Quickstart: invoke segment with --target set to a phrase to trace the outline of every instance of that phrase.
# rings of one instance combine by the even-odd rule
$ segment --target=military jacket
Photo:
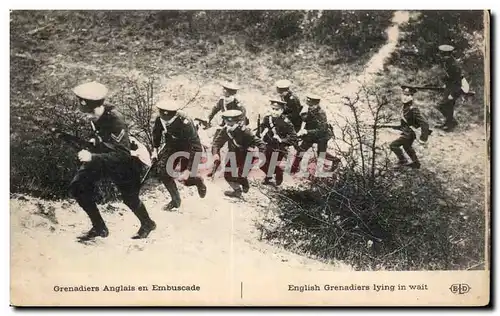
[[[98,140],[96,148],[92,154],[92,160],[98,161],[102,159],[109,160],[113,160],[118,161],[130,157],[130,144],[128,128],[121,115],[115,110],[113,106],[105,106],[104,112],[98,120],[93,123],[95,127],[95,135]]]
[[[305,122],[305,128],[307,131],[307,137],[314,139],[320,139],[329,138],[332,136],[329,127],[326,114],[324,110],[320,107],[315,108],[317,109],[311,110],[309,109],[307,113],[303,113],[303,122]]]
[[[210,122],[218,112],[223,112],[229,110],[238,110],[242,111],[243,118],[244,117],[246,117],[246,110],[244,106],[240,101],[235,98],[232,102],[226,103],[226,101],[223,97],[218,100],[218,101],[214,107],[213,107],[211,112],[208,118]]]
[[[462,71],[459,66],[457,61],[452,58],[448,60],[443,64],[444,73],[443,80],[446,86],[446,95],[451,94],[455,96],[460,93],[461,89]]]
[[[421,135],[420,139],[423,141],[427,141],[430,133],[429,125],[421,113],[421,111],[411,103],[403,106],[401,124],[403,132],[410,132],[411,127],[421,128]]]
[[[287,116],[292,119],[300,117],[301,104],[299,98],[291,92],[289,92],[285,95],[280,97],[282,101],[286,102],[285,108],[283,114]]]
[[[194,153],[203,151],[200,139],[193,121],[184,113],[181,111],[177,111],[176,115],[167,122],[162,122],[161,118],[157,117],[154,123],[152,135],[153,137],[153,145],[156,149],[161,146],[162,137],[165,137],[167,151],[171,152],[176,150],[181,151],[185,151],[190,153],[190,157],[188,165],[188,169],[191,169],[194,158]]]
[[[248,128],[244,126],[238,128],[233,131],[229,131],[227,128],[223,128],[214,140],[212,146],[212,154],[219,154],[220,150],[224,145],[226,143],[228,143],[228,148],[230,152],[243,152],[247,151],[250,147],[258,147],[260,152],[264,152],[266,148],[265,143],[258,137]]]
[[[291,146],[297,144],[297,136],[294,127],[289,118],[283,115],[275,118],[270,115],[265,116],[261,124],[261,131],[268,130],[266,134],[261,136],[264,142],[269,145],[278,145],[282,144],[286,146]],[[272,136],[278,135],[282,141],[280,144],[277,139]]]

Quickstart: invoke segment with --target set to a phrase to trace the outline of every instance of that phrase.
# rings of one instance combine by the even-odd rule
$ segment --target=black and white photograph
[[[484,10],[10,10],[10,90],[10,303],[14,306],[354,306],[361,305],[484,306],[490,302],[490,161],[490,11]]]

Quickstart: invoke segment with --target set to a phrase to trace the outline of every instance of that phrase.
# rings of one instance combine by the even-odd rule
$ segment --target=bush
[[[336,172],[335,178],[316,178],[307,186],[282,190],[271,197],[275,209],[259,226],[266,240],[317,258],[342,260],[360,270],[432,270],[463,269],[480,266],[484,253],[484,202],[478,194],[483,188],[471,187],[466,180],[454,183],[436,171],[426,170],[424,165],[420,170],[391,168],[392,155],[386,147],[382,147],[377,143],[378,125],[385,124],[392,111],[388,100],[382,97],[376,87],[362,87],[362,91],[353,98],[345,97],[343,103],[351,109],[352,117],[347,119],[335,142],[344,163]],[[373,123],[367,130],[366,121]]]
[[[309,189],[285,189],[272,198],[277,210],[260,227],[268,241],[280,244],[287,248],[318,258],[342,260],[359,270],[446,270],[465,269],[484,258],[484,214],[480,212],[465,215],[467,197],[450,195],[444,182],[435,174],[424,170],[403,172],[392,171],[379,178],[367,189],[363,184],[364,179],[362,174],[348,169],[343,169],[336,180],[326,179],[315,180]]]

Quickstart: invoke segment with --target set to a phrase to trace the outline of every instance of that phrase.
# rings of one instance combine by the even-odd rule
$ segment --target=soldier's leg
[[[242,193],[241,182],[240,184],[239,177],[233,177],[233,176],[229,170],[224,173],[224,177],[226,181],[232,189],[232,191],[226,191],[223,193],[227,196],[232,197],[241,197]]]
[[[312,140],[305,138],[302,142],[296,149],[297,151],[296,155],[294,158],[291,169],[291,173],[295,173],[299,171],[300,169],[300,164],[304,155],[307,151],[310,147],[311,148],[314,143]]]
[[[156,224],[150,217],[145,206],[139,197],[140,185],[140,174],[138,166],[129,166],[131,165],[125,167],[122,173],[113,177],[114,181],[121,193],[122,199],[125,205],[127,205],[139,220],[141,225],[139,230],[131,239],[139,239],[146,238],[152,230],[156,229]],[[132,164],[137,164],[137,162],[132,162]]]
[[[240,176],[239,178],[240,173],[238,161],[238,153],[236,153],[236,159],[237,165],[235,166],[231,165],[231,161],[229,160],[227,161],[225,166],[226,170],[224,173],[224,177],[226,181],[232,189],[232,191],[226,191],[225,190],[224,195],[231,197],[241,197],[243,191],[241,185]],[[233,175],[232,171],[236,171]]]
[[[276,186],[277,185],[281,185],[283,181],[284,171],[281,167],[276,166],[275,169]],[[285,158],[286,154],[286,148],[284,147],[280,147],[282,148],[278,148],[278,155],[277,164]]]
[[[390,147],[391,151],[395,154],[398,159],[398,164],[399,164],[403,165],[407,163],[407,160],[403,152],[400,147],[404,145],[406,141],[406,138],[402,135],[397,139],[390,143]]]
[[[263,183],[264,184],[266,185],[271,183],[270,181],[272,178],[272,176],[269,176],[270,161],[273,150],[272,146],[266,145],[266,149],[265,154],[266,159],[265,163],[259,168],[265,173],[265,177]]]
[[[218,125],[215,131],[213,136],[212,141],[215,140],[222,130],[224,125],[222,122],[220,125]]]
[[[407,166],[415,168],[419,168],[420,167],[420,163],[416,153],[412,146],[413,143],[416,137],[415,133],[412,133],[408,135],[405,135],[405,140],[403,143],[403,148],[412,161],[411,163],[407,165]]]
[[[442,123],[437,126],[442,129],[449,130],[457,125],[457,123],[455,119],[454,118],[454,110],[457,97],[453,96],[452,95],[452,99],[447,98],[451,95],[447,92],[445,96],[443,98],[438,106],[438,111],[442,114],[444,119]]]
[[[246,151],[244,152],[237,152],[236,155],[236,161],[238,168],[238,177],[237,182],[241,183],[242,192],[246,193],[248,192],[250,187],[248,179],[248,174],[243,174],[245,162],[246,160],[246,155],[252,154]]]
[[[158,163],[158,168],[157,172],[160,180],[164,185],[171,197],[171,201],[166,205],[165,210],[171,210],[180,207],[181,201],[180,195],[176,185],[175,181],[172,176],[166,169],[166,164],[169,154],[166,154],[162,157],[161,157]],[[175,161],[172,168],[175,169]]]
[[[87,214],[92,224],[92,228],[85,234],[79,237],[82,240],[89,240],[96,237],[107,237],[109,233],[104,221],[94,200],[95,183],[103,176],[99,170],[95,170],[82,166],[72,180],[69,186],[70,193],[75,199],[79,205]]]
[[[204,198],[206,195],[207,189],[203,179],[197,175],[193,176],[190,175],[186,180],[184,184],[187,186],[191,186],[195,185],[197,188],[198,193],[201,198]],[[187,170],[188,164],[189,163],[188,159],[182,157],[180,161],[181,168],[181,172]]]
[[[442,128],[447,131],[451,131],[458,123],[454,117],[454,114],[456,102],[456,98],[454,96],[453,99],[448,101],[447,107],[445,111],[445,124]]]
[[[331,161],[332,165],[329,171],[334,171],[338,166],[341,160],[327,151],[328,139],[322,139],[317,142],[318,157],[321,153],[325,152],[325,159]]]

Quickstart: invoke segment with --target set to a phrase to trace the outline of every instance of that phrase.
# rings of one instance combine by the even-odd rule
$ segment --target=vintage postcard
[[[490,15],[488,10],[379,10],[159,10],[153,11],[57,10],[10,11],[10,294],[12,306],[484,306],[490,303]]]

